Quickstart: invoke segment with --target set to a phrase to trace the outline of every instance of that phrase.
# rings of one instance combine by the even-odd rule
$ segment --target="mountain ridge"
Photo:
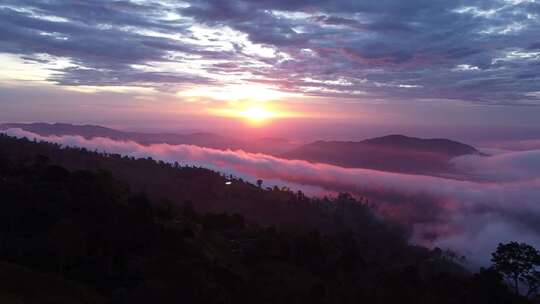
[[[226,137],[210,132],[201,132],[184,134],[172,133],[150,133],[122,131],[97,125],[76,125],[64,123],[33,123],[29,124],[19,123],[0,124],[0,129],[18,128],[45,136],[56,135],[79,135],[87,138],[100,137],[106,137],[116,140],[132,140],[144,145],[165,143],[170,144],[186,144],[223,150],[242,150],[255,153],[264,153],[274,156],[287,159],[296,159],[319,163],[325,163],[350,168],[363,168],[394,172],[418,174],[440,174],[455,173],[456,169],[449,163],[452,158],[465,155],[484,155],[474,147],[460,142],[444,138],[419,138],[398,134],[394,134],[357,141],[336,141],[320,140],[302,145],[297,145],[286,139],[273,137],[265,137],[249,141]]]
[[[368,139],[361,141],[316,141],[299,147],[280,156],[287,159],[300,159],[320,163],[325,163],[352,168],[364,168],[394,172],[420,174],[430,174],[455,173],[455,169],[449,162],[452,158],[465,155],[484,155],[474,147],[455,141],[442,138],[433,138],[425,139],[395,134]]]
[[[292,144],[287,139],[269,138],[262,138],[249,141],[226,137],[212,132],[176,133],[169,132],[153,133],[126,131],[122,131],[97,125],[76,125],[65,123],[40,123],[8,123],[0,124],[0,130],[5,130],[11,128],[20,128],[43,136],[58,135],[56,136],[69,135],[79,135],[86,138],[105,137],[117,140],[131,140],[139,143],[145,145],[166,143],[167,144],[185,144],[217,149],[224,150],[244,150],[250,152],[276,154],[285,152]]]

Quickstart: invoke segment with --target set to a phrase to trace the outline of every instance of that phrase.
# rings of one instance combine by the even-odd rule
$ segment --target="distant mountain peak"
[[[446,154],[450,156],[457,156],[469,154],[479,154],[480,152],[475,148],[469,145],[456,141],[444,138],[420,138],[407,136],[399,134],[394,134],[385,136],[373,138],[362,141],[362,143],[373,145],[390,147],[395,148],[415,150],[422,151]]]
[[[364,168],[396,172],[428,174],[448,173],[454,170],[449,162],[450,158],[470,154],[481,155],[478,150],[471,146],[444,138],[433,138],[427,139],[405,136],[406,135],[397,134],[379,137],[358,141],[316,141],[302,146],[282,156],[289,159],[301,159],[315,162],[326,163],[347,167]]]

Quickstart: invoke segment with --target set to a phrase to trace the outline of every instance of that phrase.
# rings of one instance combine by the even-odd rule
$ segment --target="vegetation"
[[[440,250],[408,245],[406,231],[377,219],[367,202],[359,201],[344,193],[333,199],[312,199],[286,189],[267,189],[254,185],[204,169],[171,165],[149,159],[136,159],[75,149],[61,149],[57,145],[33,142],[0,136],[0,280],[0,301],[10,303],[477,303],[527,303],[527,298],[511,291],[503,282],[504,269],[495,267],[472,274],[463,269],[452,254]]]
[[[504,276],[508,280],[509,280],[515,293],[520,295],[520,282],[524,283],[527,297],[537,296],[540,285],[540,252],[533,247],[524,243],[511,242],[507,244],[500,244],[492,255],[493,268]]]

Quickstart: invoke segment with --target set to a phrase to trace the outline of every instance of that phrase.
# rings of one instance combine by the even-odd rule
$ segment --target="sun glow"
[[[227,107],[219,108],[210,108],[206,110],[213,115],[240,119],[252,126],[260,126],[265,125],[274,120],[289,118],[295,118],[303,116],[300,113],[288,111],[284,109],[275,103],[267,102],[230,102]]]
[[[275,116],[276,115],[272,112],[268,110],[263,107],[258,106],[256,107],[251,107],[245,110],[246,111],[241,111],[239,114],[244,117],[250,121],[255,123],[259,123],[267,120]]]
[[[208,109],[210,112],[216,115],[221,116],[227,117],[238,118],[242,119],[246,121],[251,125],[257,126],[265,124],[272,119],[286,117],[286,113],[278,111],[277,109],[272,108],[266,104],[258,104],[239,105],[231,104],[229,108]]]

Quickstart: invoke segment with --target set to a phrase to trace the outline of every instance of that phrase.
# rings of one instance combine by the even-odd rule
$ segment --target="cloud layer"
[[[244,177],[253,181],[258,178],[264,178],[266,186],[275,183],[305,189],[310,193],[346,191],[367,196],[375,203],[380,213],[413,229],[413,241],[452,248],[466,254],[472,264],[478,265],[488,261],[490,253],[498,243],[512,240],[525,241],[540,247],[540,176],[537,165],[540,161],[540,151],[514,152],[480,160],[456,160],[464,163],[472,174],[482,173],[483,182],[477,182],[426,176],[399,174],[363,169],[352,169],[322,164],[316,164],[295,160],[285,160],[266,155],[248,153],[241,151],[224,151],[185,145],[173,145],[163,144],[143,146],[133,142],[124,142],[103,138],[86,139],[79,136],[44,137],[18,129],[11,129],[5,132],[10,136],[34,138],[59,143],[66,146],[76,146],[137,157],[147,157],[170,162],[178,161],[183,164],[195,164]]]
[[[16,54],[32,65],[65,62],[53,68],[48,80],[67,86],[140,86],[175,92],[188,85],[212,85],[262,83],[287,91],[322,96],[360,97],[373,100],[436,99],[463,100],[486,104],[537,105],[540,100],[540,44],[536,39],[540,30],[540,3],[534,0],[402,1],[297,0],[293,1],[271,0],[255,1],[237,0],[157,1],[69,1],[5,0],[0,5],[0,52]]]
[[[499,151],[500,154],[489,157],[485,157],[473,155],[468,155],[459,157],[452,160],[455,165],[464,172],[468,172],[476,178],[478,178],[489,181],[513,181],[534,179],[540,176],[540,150],[536,150],[509,152]]]

